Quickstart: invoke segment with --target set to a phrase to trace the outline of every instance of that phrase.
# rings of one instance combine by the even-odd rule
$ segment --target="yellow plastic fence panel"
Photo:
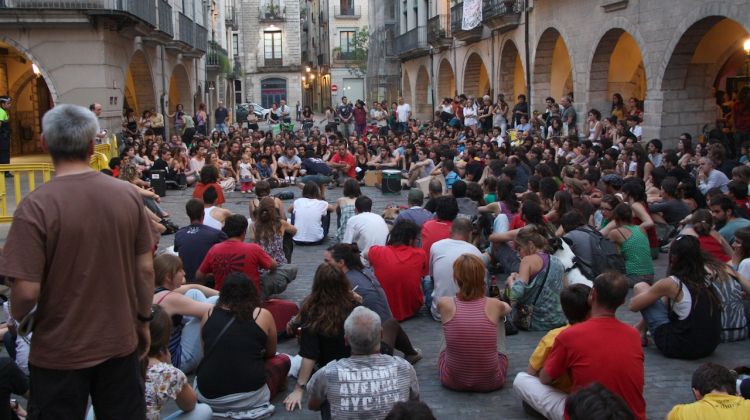
[[[101,144],[95,145],[94,149],[94,153],[100,153],[104,155],[107,159],[109,162],[109,160],[112,156],[111,151],[111,147],[109,144],[103,143]]]
[[[98,152],[94,152],[90,158],[89,164],[92,169],[96,171],[100,171],[109,167],[109,160],[105,154]]]
[[[12,216],[8,211],[5,172],[11,172],[15,175],[12,179],[13,184],[14,198],[16,206],[20,203],[23,198],[23,194],[22,183],[25,175],[28,185],[28,192],[33,191],[36,187],[36,178],[37,174],[41,174],[42,182],[45,183],[51,179],[51,175],[54,170],[54,166],[49,163],[31,163],[27,164],[10,164],[0,165],[0,223],[8,223],[12,221]]]

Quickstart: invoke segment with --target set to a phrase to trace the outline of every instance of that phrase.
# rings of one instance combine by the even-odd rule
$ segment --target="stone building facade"
[[[329,20],[327,36],[329,41],[327,46],[331,58],[330,65],[331,84],[337,86],[336,92],[332,92],[332,99],[334,103],[339,102],[342,96],[347,96],[351,102],[361,99],[365,101],[365,68],[360,66],[355,54],[353,41],[356,33],[362,29],[368,28],[368,13],[369,7],[368,0],[322,0],[327,7],[327,13]]]
[[[396,41],[397,52],[401,58],[402,92],[408,102],[416,104],[419,117],[430,118],[430,112],[441,97],[464,93],[475,96],[502,93],[512,105],[518,95],[530,91],[532,108],[542,111],[545,98],[550,95],[558,99],[564,94],[573,93],[580,125],[590,108],[600,109],[604,115],[610,114],[612,93],[643,100],[644,112],[643,130],[645,139],[660,138],[671,145],[682,131],[697,134],[714,122],[715,108],[714,90],[731,90],[747,76],[746,55],[742,48],[743,41],[750,36],[750,8],[744,0],[703,1],[699,0],[573,0],[564,2],[549,0],[482,0],[482,25],[472,30],[462,30],[463,4],[447,2],[414,2],[403,0],[400,16],[400,35]]]
[[[13,134],[11,151],[14,155],[40,152],[39,137],[42,114],[58,103],[71,103],[87,106],[93,102],[101,102],[103,109],[100,121],[102,127],[119,133],[124,109],[131,108],[139,115],[147,109],[156,109],[166,115],[179,103],[192,113],[205,98],[205,74],[202,58],[206,49],[205,8],[200,0],[132,0],[66,1],[6,0],[0,10],[0,94],[14,97],[11,113]]]
[[[284,98],[293,110],[295,104],[302,101],[302,80],[303,68],[301,58],[301,45],[300,2],[296,0],[243,0],[235,3],[239,29],[238,33],[239,43],[238,59],[242,69],[242,94],[245,101],[260,104],[267,108]]]

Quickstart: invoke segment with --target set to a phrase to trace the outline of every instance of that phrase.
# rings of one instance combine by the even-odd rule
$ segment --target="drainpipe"
[[[524,28],[524,37],[525,49],[526,69],[527,95],[527,101],[528,105],[529,115],[531,115],[532,109],[532,91],[531,74],[530,47],[529,10],[528,0],[526,0],[524,4],[524,19],[525,23]]]
[[[168,110],[166,106],[166,101],[168,96],[167,87],[165,68],[165,46],[162,44],[159,49],[160,50],[162,83],[162,92],[160,96],[160,106],[161,112],[164,118],[164,129],[165,141],[171,138],[170,136],[168,120]]]
[[[490,98],[495,98],[495,88],[494,90],[495,84],[495,38],[496,32],[494,29],[491,33],[491,73],[490,94]]]
[[[429,50],[430,56],[430,80],[431,108],[430,114],[432,123],[434,123],[435,117],[435,91],[434,87],[435,83],[434,76],[434,51],[431,45]]]

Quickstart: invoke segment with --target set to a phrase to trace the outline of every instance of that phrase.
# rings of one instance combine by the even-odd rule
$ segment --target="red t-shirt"
[[[424,303],[424,297],[421,287],[421,278],[428,274],[428,259],[423,249],[407,246],[376,246],[369,247],[368,258],[373,268],[376,277],[380,282],[385,293],[393,316],[396,320],[400,321],[414,316]]]
[[[258,270],[260,268],[270,269],[272,262],[271,258],[259,245],[252,243],[245,243],[234,240],[227,240],[211,247],[205,257],[198,270],[204,274],[213,273],[215,282],[215,288],[219,291],[226,276],[233,272],[242,272],[248,276],[259,290],[260,274]]]
[[[203,200],[203,195],[206,189],[210,187],[214,188],[217,194],[217,199],[214,204],[219,206],[225,202],[225,197],[224,197],[222,189],[218,184],[214,183],[208,184],[198,183],[196,185],[192,197]]]
[[[422,232],[421,230],[422,237],[421,241],[422,247],[427,256],[430,254],[431,246],[436,242],[450,237],[450,230],[452,225],[451,221],[428,220],[422,226]]]
[[[347,152],[347,153],[343,159],[338,151],[331,159],[331,162],[336,163],[345,163],[349,165],[349,168],[346,174],[347,177],[354,178],[356,177],[356,162],[354,157],[351,153]]]
[[[641,420],[645,419],[645,401],[643,397],[644,379],[644,357],[639,333],[633,328],[613,318],[594,318],[572,326],[559,334],[544,365],[545,372],[553,379],[557,379],[565,373],[569,374],[573,382],[571,393],[596,381],[615,394],[623,398],[637,419]]]

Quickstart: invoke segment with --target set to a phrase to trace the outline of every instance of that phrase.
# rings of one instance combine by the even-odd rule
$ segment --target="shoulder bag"
[[[551,255],[544,276],[532,304],[524,304],[516,302],[516,304],[513,313],[513,324],[518,328],[527,331],[531,328],[531,323],[535,306],[540,296],[548,277],[549,271],[552,264]]]

